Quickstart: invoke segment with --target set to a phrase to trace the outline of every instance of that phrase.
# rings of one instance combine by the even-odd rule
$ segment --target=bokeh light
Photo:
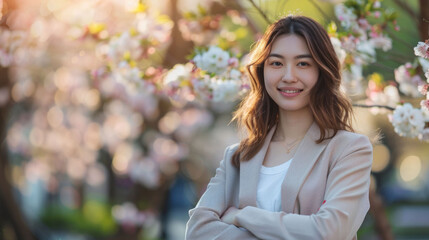
[[[408,156],[401,161],[399,169],[401,179],[406,182],[409,182],[415,180],[420,174],[422,170],[422,166],[421,159],[417,156],[416,156],[410,155],[412,156]]]

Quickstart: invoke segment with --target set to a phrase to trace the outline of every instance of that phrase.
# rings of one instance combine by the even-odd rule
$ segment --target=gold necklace
[[[294,147],[301,141],[298,141],[302,139],[301,137],[300,139],[296,139],[296,140],[289,144],[285,144],[286,150],[287,153],[289,154]],[[288,145],[291,145],[289,148]]]

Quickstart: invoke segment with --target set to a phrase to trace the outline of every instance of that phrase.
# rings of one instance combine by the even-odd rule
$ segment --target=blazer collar
[[[316,142],[320,136],[320,129],[317,124],[313,122],[298,147],[282,185],[282,191],[281,195],[282,199],[282,211],[290,213],[293,212],[296,199],[302,184],[323,150],[329,141],[324,141],[318,145]],[[260,151],[250,160],[240,164],[240,169],[239,208],[243,208],[246,206],[256,206],[256,202],[257,188],[259,180],[260,169],[261,167],[270,142],[275,131],[276,127],[273,127],[269,132]]]
[[[314,121],[313,123],[307,132],[305,136],[299,145],[297,150],[291,163],[285,178],[282,184],[282,190],[281,194],[282,202],[282,210],[285,212],[290,213],[294,212],[295,203],[300,189],[305,180],[318,159],[319,159],[319,156],[325,148],[329,142],[329,140],[326,140],[318,144],[316,142],[320,137],[320,129]]]
[[[262,147],[255,156],[248,161],[240,163],[240,181],[239,186],[240,184],[239,191],[239,208],[243,208],[246,206],[256,206],[256,198],[257,188],[259,180],[259,175],[262,164],[273,135],[275,131],[276,127],[273,127],[269,132],[266,137],[266,138]]]

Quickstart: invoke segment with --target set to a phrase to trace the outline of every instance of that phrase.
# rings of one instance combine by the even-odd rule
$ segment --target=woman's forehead
[[[303,37],[300,36],[295,34],[283,34],[285,35],[281,35],[275,39],[271,48],[270,54],[268,55],[273,56],[283,56],[283,57],[291,55],[295,56],[302,55],[311,55],[306,42]]]

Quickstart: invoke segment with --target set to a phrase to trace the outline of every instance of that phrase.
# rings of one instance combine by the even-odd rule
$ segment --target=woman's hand
[[[234,225],[238,227],[242,227],[236,222],[235,217],[241,210],[234,207],[229,207],[223,214],[221,218],[221,221],[225,222],[225,223]]]

